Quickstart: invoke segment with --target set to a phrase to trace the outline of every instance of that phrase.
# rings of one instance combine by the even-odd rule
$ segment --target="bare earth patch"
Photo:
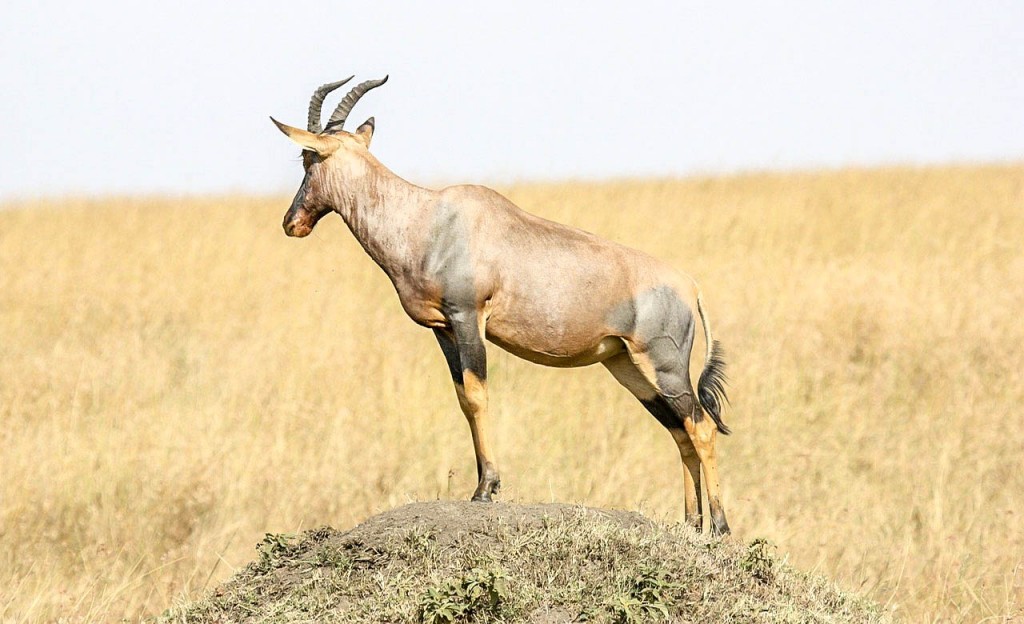
[[[662,526],[634,512],[593,509],[561,504],[525,505],[437,501],[410,504],[373,517],[345,533],[326,527],[295,535],[268,535],[257,547],[259,558],[198,602],[173,607],[159,619],[163,622],[515,622],[548,623],[581,621],[614,622],[655,621],[694,622],[888,622],[888,618],[876,604],[844,592],[825,579],[796,571],[776,559],[772,547],[759,539],[748,544],[709,538],[682,526]]]

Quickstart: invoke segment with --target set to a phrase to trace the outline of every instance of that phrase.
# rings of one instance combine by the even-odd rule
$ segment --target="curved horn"
[[[322,85],[315,90],[310,102],[308,112],[307,129],[309,132],[318,133],[322,132],[320,121],[322,105],[326,96],[334,90],[350,81],[355,76],[351,76],[343,80]]]
[[[366,81],[355,86],[345,97],[337,107],[331,116],[325,128],[325,132],[333,130],[341,130],[346,120],[349,113],[362,96],[369,91],[386,83],[388,79],[386,75],[383,79]]]

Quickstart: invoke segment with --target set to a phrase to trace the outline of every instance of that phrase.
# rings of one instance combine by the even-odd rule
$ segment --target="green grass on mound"
[[[636,513],[590,509],[559,504],[530,505],[433,502],[411,504],[374,517],[345,533],[327,527],[296,535],[268,535],[258,547],[259,558],[200,601],[172,608],[160,618],[161,622],[203,623],[224,622],[573,622],[637,622],[641,621],[797,623],[810,622],[888,622],[878,605],[839,590],[830,581],[791,569],[776,559],[770,545],[760,539],[747,544],[712,539],[681,526],[661,526]]]

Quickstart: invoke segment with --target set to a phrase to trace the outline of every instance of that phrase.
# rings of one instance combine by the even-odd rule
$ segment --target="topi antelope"
[[[716,461],[716,434],[729,432],[720,415],[725,397],[723,361],[696,283],[650,256],[583,231],[528,214],[488,187],[465,185],[434,191],[408,183],[379,162],[369,150],[375,126],[372,116],[351,133],[342,129],[350,110],[365,93],[385,83],[387,78],[364,82],[351,89],[322,128],[320,114],[325,96],[352,78],[318,87],[309,104],[307,130],[287,126],[271,118],[280,130],[303,149],[304,178],[282,224],[288,236],[306,237],[322,217],[331,212],[338,212],[363,248],[391,279],[405,312],[417,323],[432,329],[446,360],[461,407],[470,425],[479,480],[472,501],[489,501],[501,483],[488,438],[488,402],[485,339],[528,361],[554,367],[574,367],[602,363],[672,435],[684,463],[686,521],[700,530],[703,523],[701,507],[701,466],[708,494],[711,532],[728,533]],[[692,363],[698,373],[695,393],[690,370],[695,338],[703,343],[703,358]],[[695,332],[697,315],[704,331]]]

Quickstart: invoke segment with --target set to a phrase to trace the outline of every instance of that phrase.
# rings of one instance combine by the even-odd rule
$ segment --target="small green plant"
[[[449,581],[438,587],[430,587],[421,601],[421,619],[426,624],[449,624],[459,621],[463,621],[476,614],[497,614],[503,601],[508,598],[507,579],[503,571],[474,568],[459,580]]]
[[[406,544],[415,555],[420,556],[426,555],[430,551],[434,536],[430,530],[420,527],[415,527],[406,533],[404,539]]]
[[[278,561],[287,553],[293,542],[299,538],[296,535],[283,533],[279,534],[267,533],[256,549],[259,554],[259,561],[257,564],[258,569],[265,572],[275,567]]]
[[[771,583],[775,577],[773,551],[775,547],[772,543],[763,538],[757,538],[752,541],[740,562],[741,569],[748,571],[755,579],[762,583],[767,584]]]
[[[671,582],[666,571],[652,566],[648,566],[640,569],[637,575],[629,579],[624,590],[609,599],[606,604],[611,610],[616,621],[623,624],[643,621],[652,618],[669,619],[670,592],[680,586]]]
[[[350,569],[353,563],[344,550],[340,548],[335,547],[333,548],[324,548],[316,553],[315,557],[311,563],[317,567],[326,567],[344,570]]]

